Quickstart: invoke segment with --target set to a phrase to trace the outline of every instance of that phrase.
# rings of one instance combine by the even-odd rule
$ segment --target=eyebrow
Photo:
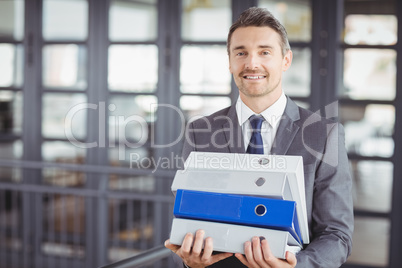
[[[236,47],[235,48],[234,46],[233,51],[238,50],[246,49],[245,48],[245,46],[241,45]],[[274,49],[272,46],[268,45],[259,45],[258,48],[263,48]]]

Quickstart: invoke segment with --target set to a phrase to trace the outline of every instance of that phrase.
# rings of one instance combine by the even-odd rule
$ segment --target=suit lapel
[[[295,122],[299,120],[300,116],[298,107],[291,99],[287,98],[287,104],[283,115],[278,128],[275,138],[274,143],[271,149],[271,154],[282,155],[286,154],[296,135],[300,128]],[[222,131],[227,145],[228,143],[228,149],[230,153],[245,153],[245,149],[244,144],[242,130],[238,120],[235,105],[232,105],[228,111],[227,115],[228,119],[222,126]]]
[[[240,127],[236,111],[235,104],[230,107],[230,108],[227,115],[228,119],[222,126],[224,134],[230,153],[245,153],[244,143],[243,138],[241,126]]]
[[[271,154],[282,155],[286,154],[296,135],[300,127],[296,123],[300,118],[298,107],[293,101],[288,98],[286,107],[283,115],[280,122],[275,138],[274,143],[271,149]]]

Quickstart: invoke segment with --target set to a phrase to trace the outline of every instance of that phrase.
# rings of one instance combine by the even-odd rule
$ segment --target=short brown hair
[[[283,57],[290,49],[290,47],[288,39],[286,30],[282,24],[265,8],[251,7],[244,11],[237,20],[231,27],[228,34],[227,45],[227,50],[230,55],[230,47],[231,39],[233,32],[237,29],[241,27],[247,27],[252,26],[261,27],[266,26],[271,28],[277,32],[280,36],[281,40],[280,46],[281,44],[282,53]]]

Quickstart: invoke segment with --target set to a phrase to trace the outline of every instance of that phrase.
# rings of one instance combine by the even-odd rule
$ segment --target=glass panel
[[[16,140],[18,141],[8,142],[0,142],[0,159],[16,160],[20,160],[22,158],[23,152],[23,144],[21,140]],[[4,167],[0,166],[0,181],[14,182],[18,182],[21,181],[22,176],[21,175],[22,170],[18,168],[16,168]]]
[[[392,100],[395,98],[396,84],[396,53],[394,50],[384,49],[346,49],[344,53],[344,69],[343,80],[344,88],[342,89],[341,96],[353,99]]]
[[[394,146],[393,136],[395,120],[395,108],[391,105],[377,105],[372,104],[365,106],[355,106],[341,105],[340,112],[340,119],[345,128],[346,142],[346,147],[349,153],[352,153],[364,156],[370,156],[389,157],[393,156]]]
[[[390,231],[390,223],[388,219],[370,218],[355,217],[355,228],[353,236],[353,249],[351,255],[348,259],[347,263],[360,265],[374,267],[387,267],[388,263]]]
[[[42,157],[44,161],[60,163],[66,163],[83,164],[85,161],[85,155],[86,153],[85,149],[78,148],[69,142],[59,141],[49,141],[47,142],[43,142],[42,147]]]
[[[200,117],[209,115],[219,110],[231,105],[231,101],[229,97],[212,97],[190,96],[182,96],[180,100],[180,106],[185,116],[186,120],[191,121]]]
[[[301,49],[296,48],[292,49],[293,57],[291,67],[287,71],[283,73],[283,87],[285,94],[290,96],[301,97],[308,97],[310,94],[311,70],[311,52],[309,48]]]
[[[0,134],[7,134],[11,133],[16,134],[21,134],[22,130],[22,92],[15,92],[3,90],[0,93]]]
[[[183,46],[181,53],[181,64],[180,69],[181,91],[185,93],[204,93],[229,94],[231,90],[231,76],[229,70],[229,65],[227,52],[225,46],[219,46]]]
[[[86,0],[44,0],[43,5],[43,37],[47,40],[84,40],[87,38],[88,30],[88,4]]]
[[[15,160],[16,159],[21,159],[23,152],[23,146],[22,141],[18,140],[17,141],[9,142],[1,142],[0,145],[0,159],[11,159]]]
[[[368,45],[392,45],[396,44],[397,40],[397,17],[393,15],[348,15],[345,19],[345,29],[344,42],[348,44],[355,45],[361,44]]]
[[[307,42],[311,41],[312,23],[312,13],[309,0],[301,0],[297,1],[289,0],[259,0],[259,6],[266,8],[282,23],[286,30],[288,34],[288,39],[291,41],[302,41]]]
[[[392,185],[393,177],[393,164],[389,162],[375,161],[351,161],[352,171],[354,186],[354,208],[356,209],[379,212],[390,212],[391,208]]]
[[[155,202],[151,202],[142,200],[125,200],[120,197],[117,199],[108,198],[108,203],[109,211],[108,218],[109,222],[108,225],[109,229],[108,238],[109,243],[108,252],[108,261],[115,262],[123,260],[137,254],[145,249],[153,247],[153,242],[154,238],[157,234],[156,229],[161,229],[161,223],[155,223],[154,215],[156,215]],[[169,267],[168,263],[163,261],[159,261],[150,266],[157,267]],[[165,210],[166,205],[163,205],[157,209],[161,211]],[[166,212],[173,214],[172,209]],[[141,267],[149,267],[149,265],[141,265]],[[171,219],[163,219],[167,222]],[[163,225],[167,227],[167,223]]]
[[[16,0],[2,0],[0,3],[0,38],[8,38],[17,40],[21,40],[23,38],[24,16],[24,1]]]
[[[214,40],[225,41],[227,38],[228,31],[232,23],[231,19],[232,19],[231,1],[229,0],[196,1],[192,0],[183,0],[182,27],[182,37],[184,40],[199,41],[210,41]]]
[[[126,176],[114,174],[112,174],[111,176],[110,174],[109,187],[110,189],[115,190],[133,191],[145,193],[151,193],[155,191],[155,178],[151,176]]]
[[[157,106],[157,98],[154,96],[137,96],[133,97],[121,96],[112,96],[108,107],[109,113],[109,148],[111,148],[109,151],[110,160],[112,165],[122,165],[126,166],[130,165],[131,159],[136,158],[147,157],[149,152],[143,145],[150,141],[152,127]]]
[[[155,168],[154,162],[152,160],[151,149],[144,146],[135,148],[127,143],[121,142],[119,144],[113,147],[109,148],[109,160],[111,166],[118,166],[123,167],[134,168],[149,169],[154,170]],[[134,142],[131,144],[135,144]]]
[[[84,243],[80,242],[86,230],[86,215],[91,213],[89,212],[86,213],[87,203],[87,197],[78,195],[55,193],[41,193],[43,203],[36,205],[41,208],[40,218],[41,222],[41,234],[42,238],[39,250],[48,266],[61,266],[53,259],[65,259],[64,263],[69,263],[69,266],[78,267],[80,262],[85,259],[87,251]]]
[[[21,182],[22,176],[22,169],[18,168],[0,167],[0,182],[7,182],[16,183]],[[1,152],[1,148],[0,149]],[[0,195],[1,197],[1,193]],[[1,200],[0,202],[1,204]]]
[[[43,98],[43,111],[42,132],[44,137],[53,138],[59,138],[73,140],[85,139],[87,126],[86,125],[88,105],[86,103],[86,97],[81,94],[45,94]]]
[[[157,6],[156,0],[128,1],[121,1],[115,0],[110,3],[109,20],[109,38],[113,41],[143,41],[156,39],[157,35]]]
[[[55,168],[43,168],[43,183],[61,187],[84,187],[86,179],[85,173],[77,171],[71,170],[66,170]],[[45,152],[49,157],[52,153],[55,158],[47,160],[48,161],[56,162],[61,163],[66,163],[83,164],[84,160],[84,152],[76,152],[68,145],[66,146],[62,144],[56,144],[56,148],[63,150],[67,150],[71,152],[68,154],[55,156],[49,147],[53,146],[53,144],[48,145],[44,144],[42,148],[46,148],[47,152]]]
[[[109,88],[113,91],[138,92],[152,92],[156,90],[158,79],[158,51],[156,45],[112,45],[109,49],[109,73],[108,78]]]
[[[6,44],[2,43],[4,44],[0,44],[0,74],[1,72],[0,79],[0,87],[18,87],[22,85],[23,77],[23,49],[21,45]]]
[[[49,45],[44,47],[43,52],[43,85],[46,87],[61,88],[84,89],[87,87],[86,62],[86,49],[85,47],[72,44],[66,45]]]

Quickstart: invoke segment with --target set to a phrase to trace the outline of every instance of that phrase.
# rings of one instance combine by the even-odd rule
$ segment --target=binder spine
[[[185,190],[179,189],[177,191],[174,209],[174,215],[178,218],[192,219],[233,224],[259,227],[287,231],[298,241],[302,244],[300,237],[300,232],[297,220],[296,205],[294,201],[281,200],[259,197],[248,196],[229,194],[225,194],[197,191]]]
[[[274,256],[280,258],[285,258],[286,250],[295,253],[295,254],[301,250],[302,246],[296,242],[288,232],[268,229],[221,223],[195,220],[174,218],[173,220],[172,229],[170,237],[170,242],[173,244],[181,245],[185,235],[188,233],[194,233],[199,229],[203,229],[205,232],[205,236],[213,238],[214,250],[218,251],[244,254],[244,242],[249,241],[255,236],[262,236],[266,238],[270,245],[270,248]]]

